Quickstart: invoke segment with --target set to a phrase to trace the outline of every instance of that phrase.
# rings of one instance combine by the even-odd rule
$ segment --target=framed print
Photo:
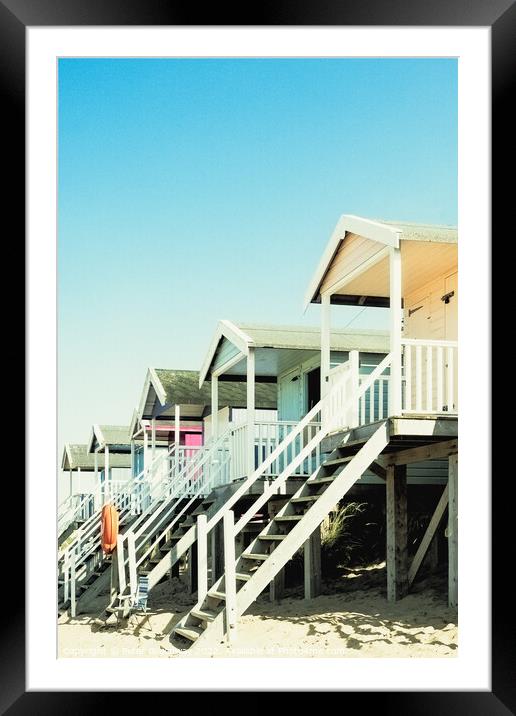
[[[491,284],[491,238],[505,226],[511,186],[498,178],[513,153],[506,101],[514,68],[514,3],[408,3],[276,9],[251,23],[223,13],[192,25],[189,11],[153,3],[38,3],[4,0],[0,6],[3,95],[11,160],[5,205],[26,213],[27,378],[26,585],[22,584],[20,537],[5,553],[6,633],[2,642],[2,713],[89,711],[123,691],[343,691],[382,700],[403,713],[514,713],[514,641],[506,602],[507,572],[492,559],[507,554],[510,501],[491,478]],[[7,500],[22,503],[23,483],[11,479]]]

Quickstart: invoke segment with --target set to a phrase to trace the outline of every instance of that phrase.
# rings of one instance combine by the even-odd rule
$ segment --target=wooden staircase
[[[208,634],[214,639],[221,639],[235,627],[237,617],[243,614],[285,565],[305,543],[322,522],[325,517],[343,497],[379,455],[389,442],[387,422],[383,421],[367,441],[353,445],[351,453],[349,447],[337,448],[321,466],[305,482],[234,563],[234,582],[230,592],[236,591],[235,607],[226,604],[226,586],[227,572],[213,584],[206,594],[181,620],[173,631],[174,635],[190,642],[197,642]]]

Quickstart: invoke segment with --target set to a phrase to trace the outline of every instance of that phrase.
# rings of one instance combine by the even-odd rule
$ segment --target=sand
[[[102,627],[95,623],[94,617],[106,602],[100,600],[90,615],[81,615],[74,619],[62,618],[58,628],[59,656],[66,658],[97,657],[147,657],[151,658],[226,657],[352,657],[429,658],[452,657],[457,654],[458,642],[457,612],[447,607],[445,574],[430,576],[414,585],[410,594],[398,603],[387,603],[385,595],[385,567],[384,563],[363,569],[348,570],[338,579],[325,582],[321,596],[305,602],[300,588],[287,590],[284,599],[278,604],[271,603],[266,595],[262,595],[238,622],[238,636],[234,644],[216,643],[208,639],[191,649],[184,649],[183,641],[170,638],[171,629],[195,601],[187,592],[184,582],[178,579],[158,585],[152,592],[147,614],[133,614],[126,623],[113,627]]]

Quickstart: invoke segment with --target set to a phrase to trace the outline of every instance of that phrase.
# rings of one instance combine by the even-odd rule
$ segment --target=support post
[[[95,510],[102,506],[103,496],[102,485],[101,487],[99,479],[98,458],[98,453],[96,449],[94,452],[94,467],[95,489]]]
[[[188,585],[189,593],[192,594],[197,590],[197,549],[194,543],[189,549],[187,554],[188,556]]]
[[[176,454],[176,461],[178,458],[178,454],[180,443],[180,405],[176,404],[175,406],[174,419],[174,438]]]
[[[386,486],[386,530],[387,534],[386,555],[387,577],[387,597],[389,601],[396,601],[402,599],[408,593],[408,566],[407,543],[407,489],[406,466],[396,466],[388,465],[387,469]]]
[[[250,347],[247,358],[247,449],[247,475],[251,475],[255,468],[255,378],[255,355],[254,348]]]
[[[401,414],[402,406],[402,388],[401,355],[402,303],[402,276],[401,253],[400,248],[391,247],[389,254],[390,286],[390,351],[392,358],[390,369],[389,392],[389,416],[397,416]]]
[[[77,478],[76,491],[80,494],[82,494],[81,489],[81,467],[78,467],[77,470]]]
[[[351,395],[357,395],[359,387],[359,351],[353,350],[349,352],[350,373],[351,377],[350,391]],[[349,427],[352,428],[359,426],[359,401],[357,397],[356,400],[351,405],[349,413]]]
[[[145,480],[148,476],[149,463],[148,456],[148,438],[147,425],[147,421],[142,421],[143,433],[143,458],[144,478]]]
[[[109,483],[109,447],[105,444],[104,451],[104,481],[106,492],[108,499],[112,499],[111,490],[111,486]]]
[[[321,295],[321,385],[321,399],[328,393],[328,378],[330,370],[330,362],[331,340],[330,334],[331,328],[331,313],[330,294],[326,293]]]
[[[448,515],[448,547],[449,569],[449,578],[448,599],[450,607],[458,607],[458,454],[449,456],[448,485],[449,498]]]
[[[131,596],[134,598],[137,592],[137,578],[136,557],[135,538],[134,533],[128,531],[127,538],[127,544],[129,568],[129,581]]]
[[[234,523],[234,512],[230,510],[224,514],[223,521],[224,538],[225,596],[226,636],[229,643],[233,641],[236,635],[236,583],[235,560]]]
[[[152,460],[154,461],[156,453],[156,422],[155,418],[152,418],[151,423],[151,450]]]
[[[218,436],[218,376],[212,374],[211,379],[211,414],[212,440],[215,441]]]
[[[136,469],[135,464],[136,466],[135,449],[135,442],[134,438],[131,438],[130,444],[131,448],[131,475],[133,479],[136,477]]]
[[[320,525],[306,541],[304,545],[304,596],[307,600],[312,599],[319,595],[321,591],[321,538]]]
[[[69,470],[69,493],[70,499],[72,496],[73,487],[72,489],[73,480],[73,473],[71,467]]]
[[[222,572],[224,567],[224,549],[223,526],[221,522],[218,522],[211,531],[211,566],[212,574],[211,579],[213,585]]]
[[[207,517],[204,513],[197,516],[197,580],[198,602],[203,601],[208,590],[208,550]]]

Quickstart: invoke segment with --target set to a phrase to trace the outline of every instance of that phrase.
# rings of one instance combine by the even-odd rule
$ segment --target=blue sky
[[[85,442],[92,423],[127,423],[139,396],[147,366],[198,369],[219,318],[260,322],[319,324],[318,307],[312,307],[302,316],[303,293],[340,214],[349,212],[369,217],[449,224],[457,223],[457,61],[440,59],[234,60],[60,59],[58,134],[59,441]],[[383,327],[387,320],[382,309],[337,308],[334,321],[340,325]]]

